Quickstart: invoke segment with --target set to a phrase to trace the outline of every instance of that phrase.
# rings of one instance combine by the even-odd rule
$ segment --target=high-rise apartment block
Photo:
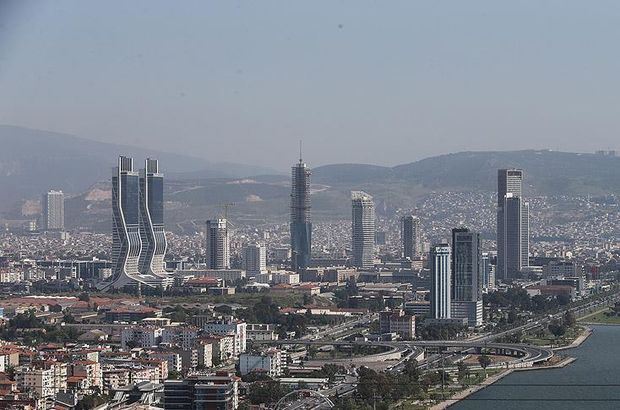
[[[163,224],[163,175],[159,173],[157,160],[146,159],[146,168],[140,172],[134,170],[133,158],[120,156],[112,178],[113,241],[112,250],[112,282],[108,285],[114,288],[132,287],[144,285],[152,287],[167,287],[171,281],[164,269],[164,257],[166,250],[166,242]]]
[[[243,268],[248,274],[252,275],[261,274],[266,272],[266,250],[265,246],[258,244],[252,244],[244,247],[243,252]]]
[[[403,248],[403,257],[406,258],[412,259],[421,255],[422,251],[422,246],[420,226],[420,222],[419,218],[411,215],[408,215],[401,218],[401,237]]]
[[[291,239],[292,267],[295,271],[309,267],[311,256],[311,249],[312,227],[310,216],[311,203],[310,200],[310,178],[311,172],[300,157],[299,163],[292,167],[291,213],[290,229]]]
[[[41,200],[42,216],[42,229],[47,230],[63,230],[65,224],[64,201],[64,195],[62,191],[51,190],[43,195]]]
[[[476,301],[482,299],[483,282],[481,266],[481,255],[480,234],[476,232],[472,232],[465,228],[452,229],[452,275],[453,279],[452,296],[454,300],[469,301]]]
[[[498,174],[497,233],[497,262],[496,277],[505,280],[518,277],[523,268],[529,266],[529,204],[523,200],[522,193],[523,171],[519,169],[499,169]]]
[[[230,269],[230,259],[229,236],[226,219],[220,218],[221,219],[206,220],[206,264],[208,269]]]
[[[447,244],[439,244],[433,246],[430,253],[431,281],[430,297],[431,307],[431,316],[435,319],[451,319],[451,313],[451,247]]]
[[[451,317],[459,319],[467,319],[469,326],[474,327],[482,325],[483,315],[482,297],[483,285],[483,273],[481,267],[481,247],[480,234],[476,232],[472,232],[465,228],[452,229],[452,261],[451,265],[452,275],[452,296]]]
[[[368,269],[374,266],[375,221],[375,210],[372,196],[362,191],[354,191],[351,193],[352,203],[352,262],[353,266],[364,269]]]

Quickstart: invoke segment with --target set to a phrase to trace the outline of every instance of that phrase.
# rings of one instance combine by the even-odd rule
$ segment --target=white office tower
[[[262,273],[266,272],[266,250],[265,246],[257,244],[252,244],[244,247],[243,252],[243,268],[247,274],[252,275],[262,274]]]
[[[431,308],[431,314],[434,319],[451,319],[451,250],[449,244],[439,244],[433,246],[430,253],[431,271],[431,290],[430,294]]]
[[[491,267],[489,253],[485,252],[481,253],[480,268],[481,272],[480,276],[482,277],[483,283],[483,290],[487,291],[492,288],[490,279],[491,271]]]
[[[41,199],[42,215],[42,228],[45,230],[64,230],[64,195],[62,191],[56,191],[52,190],[42,195],[42,201]]]
[[[420,225],[420,218],[410,215],[408,215],[401,218],[401,239],[403,247],[403,257],[406,258],[412,259],[421,255],[422,251],[422,247]]]
[[[229,237],[226,219],[220,218],[206,221],[206,263],[208,269],[230,269]]]
[[[362,191],[351,191],[352,205],[352,262],[353,266],[363,269],[368,269],[373,268],[374,264],[375,223],[375,210],[372,196]]]
[[[522,269],[529,266],[529,204],[523,199],[522,194],[523,171],[519,169],[499,169],[498,174],[497,219],[497,258],[496,277],[505,280],[518,277]]]

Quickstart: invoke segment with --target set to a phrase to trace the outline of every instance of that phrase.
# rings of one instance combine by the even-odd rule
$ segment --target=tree
[[[463,379],[467,378],[469,371],[468,367],[463,361],[459,361],[457,365],[458,373],[458,379],[462,382]]]
[[[308,356],[312,359],[314,359],[316,356],[318,352],[318,350],[314,345],[313,347],[312,345],[308,347],[307,352]]]
[[[571,311],[566,311],[563,320],[565,326],[570,328],[576,325],[576,319],[575,314]]]
[[[276,402],[287,393],[287,389],[283,388],[279,382],[271,380],[272,381],[259,381],[251,384],[250,387],[248,396],[252,404],[267,404]]]
[[[565,334],[567,329],[565,325],[562,322],[555,320],[550,323],[549,322],[548,328],[551,333],[555,336],[557,343],[557,339],[558,339]]]
[[[176,370],[172,370],[168,372],[168,379],[171,380],[175,380],[180,378],[181,374],[177,371]]]
[[[491,358],[485,354],[483,354],[478,357],[478,361],[480,365],[483,369],[484,370],[485,378],[487,377],[486,369],[492,362]]]

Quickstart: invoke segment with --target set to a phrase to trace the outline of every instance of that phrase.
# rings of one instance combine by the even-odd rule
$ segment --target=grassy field
[[[526,334],[524,342],[537,346],[565,346],[573,342],[582,332],[583,328],[579,326],[575,326],[571,328],[568,328],[565,334],[558,339],[546,328],[540,329]]]
[[[607,310],[599,312],[586,316],[580,319],[580,321],[589,323],[612,324],[616,325],[620,325],[620,316],[608,316],[607,314],[611,310]]]

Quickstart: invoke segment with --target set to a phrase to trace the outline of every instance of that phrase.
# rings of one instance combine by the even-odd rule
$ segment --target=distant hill
[[[0,141],[10,149],[0,151],[0,191],[20,200],[7,213],[18,219],[22,215],[32,218],[36,211],[33,199],[47,188],[59,188],[74,193],[66,202],[67,226],[106,231],[110,230],[110,170],[117,155],[121,152],[140,158],[152,155],[160,159],[166,173],[165,193],[166,207],[166,223],[169,230],[180,232],[191,232],[199,230],[204,219],[220,215],[222,203],[235,203],[230,210],[232,220],[281,221],[288,219],[290,195],[290,175],[272,174],[267,170],[231,164],[213,169],[213,165],[199,159],[170,154],[143,151],[137,148],[103,144],[68,136],[0,126]],[[315,220],[350,217],[350,190],[364,190],[374,196],[378,214],[389,215],[399,209],[412,209],[419,200],[432,191],[463,191],[492,192],[496,190],[497,169],[511,167],[525,169],[525,195],[595,195],[620,194],[620,158],[588,154],[526,150],[501,152],[464,152],[437,156],[393,167],[359,164],[333,164],[312,169],[312,210]],[[247,177],[249,171],[256,171],[257,176]]]
[[[49,189],[61,189],[69,193],[77,194],[86,190],[96,182],[110,179],[112,169],[119,154],[131,155],[138,161],[137,168],[146,157],[152,157],[160,160],[160,165],[165,173],[184,175],[196,175],[202,177],[237,177],[274,172],[267,169],[237,164],[208,162],[204,159],[161,152],[140,147],[103,143],[64,134],[4,125],[0,125],[0,210],[6,210],[14,206],[21,200],[38,197],[41,193]]]
[[[437,156],[390,168],[354,164],[330,165],[316,168],[313,172],[314,176],[313,182],[342,185],[343,183],[360,186],[379,183],[391,186],[411,187],[416,185],[419,189],[438,190],[462,190],[495,191],[497,182],[497,169],[513,167],[524,169],[526,186],[530,194],[554,195],[559,194],[575,195],[590,194],[620,194],[620,158],[588,154],[569,153],[543,150],[525,150],[521,151],[465,152]]]

